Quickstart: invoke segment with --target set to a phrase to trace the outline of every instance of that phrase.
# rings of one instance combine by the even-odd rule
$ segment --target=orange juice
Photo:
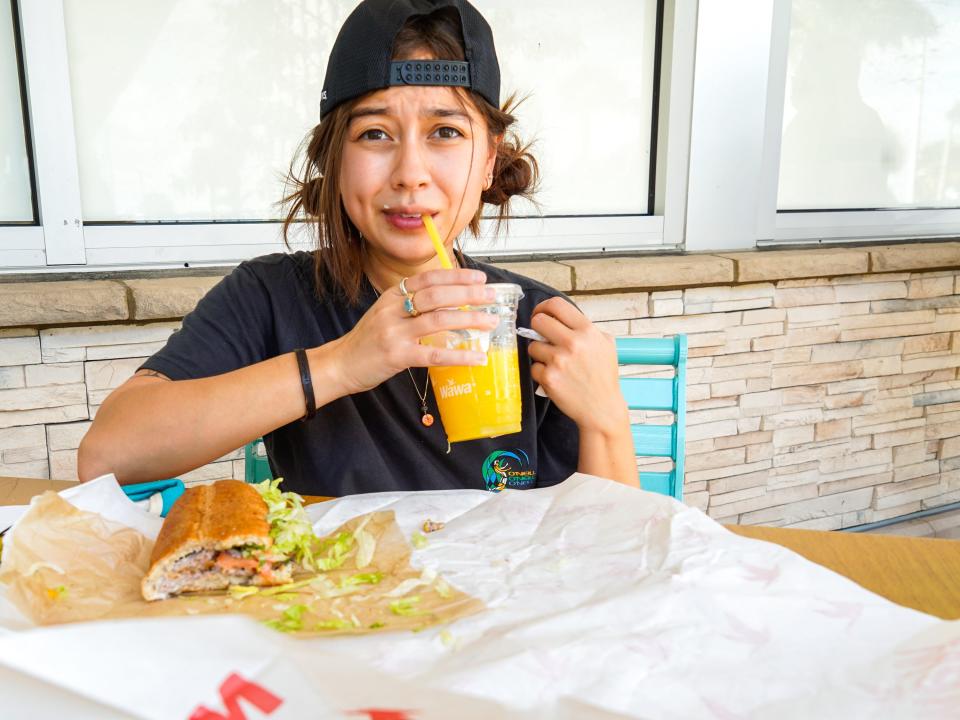
[[[519,432],[521,428],[521,401],[517,350],[515,345],[511,347],[489,347],[486,366],[450,367],[429,367],[429,373],[438,407],[447,437],[450,443]]]

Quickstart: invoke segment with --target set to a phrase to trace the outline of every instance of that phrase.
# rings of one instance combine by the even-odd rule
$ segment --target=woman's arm
[[[556,297],[539,304],[535,309],[531,321],[532,327],[548,339],[548,343],[534,342],[529,345],[529,353],[534,362],[530,373],[561,411],[577,424],[580,436],[579,446],[578,471],[609,478],[636,488],[639,484],[627,406],[620,390],[614,339],[596,328],[579,310],[563,298]]]
[[[78,458],[78,474],[82,482],[112,471],[122,484],[176,476],[213,460],[278,427],[302,417],[306,410],[297,362],[292,352],[253,365],[209,378],[173,381],[151,370],[141,370],[110,394],[99,410],[93,424],[81,443]],[[331,359],[336,346],[329,344],[307,351],[318,407],[344,394]]]
[[[84,481],[112,471],[122,484],[172,477],[210,462],[264,434],[304,416],[305,402],[295,355],[288,353],[232,371],[201,379],[171,381],[160,374],[144,369],[114,391],[105,401],[81,444],[78,459],[79,478]],[[412,318],[403,310],[403,296],[394,288],[384,293],[348,334],[307,351],[317,408],[343,396],[371,389],[405,368],[415,366],[481,364],[485,359],[482,354],[419,345],[419,338],[437,331],[472,328],[489,329],[498,319],[485,313],[439,310],[486,302],[488,293],[483,273],[468,270],[432,271],[410,278],[406,287],[417,294],[416,305],[422,314]]]
[[[632,487],[639,487],[639,479],[628,415],[625,418],[605,429],[579,427],[580,433],[578,471],[612,479]]]

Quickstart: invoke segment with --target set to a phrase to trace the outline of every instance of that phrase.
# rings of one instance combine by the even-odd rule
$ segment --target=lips
[[[424,227],[421,214],[415,210],[402,209],[404,210],[397,210],[385,211],[384,214],[388,222],[394,227],[401,230],[419,230]],[[429,213],[433,216],[436,214],[431,212]],[[422,212],[430,212],[426,210]]]

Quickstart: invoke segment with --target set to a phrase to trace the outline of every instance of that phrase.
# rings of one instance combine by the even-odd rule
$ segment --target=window
[[[283,195],[282,179],[299,142],[316,122],[326,54],[349,2],[318,0],[237,4],[231,0],[152,0],[146,4],[120,0],[64,0],[64,11],[84,222],[123,222],[265,220],[280,217],[274,205]]]
[[[118,0],[65,0],[64,7],[84,219],[88,222],[251,220],[277,219],[275,204],[282,192],[280,180],[301,138],[315,124],[327,53],[343,20],[356,4],[355,0],[301,0],[297,2],[243,4],[222,0],[154,0],[146,5]],[[513,91],[530,96],[518,111],[526,134],[536,137],[545,180],[540,202],[544,215],[648,214],[657,8],[656,0],[609,0],[597,12],[582,14],[574,24],[548,0],[488,0],[476,3],[495,29],[503,74],[503,98]],[[609,34],[611,24],[631,31]],[[521,214],[539,214],[529,207]]]
[[[0,0],[0,224],[23,223],[35,223],[30,166],[21,95],[21,83],[16,31],[12,3],[7,0]]]
[[[358,0],[297,0],[238,4],[233,0],[152,0],[148,4],[111,0],[53,0],[24,7],[25,60],[34,126],[41,219],[31,255],[12,259],[0,253],[0,263],[32,268],[45,243],[45,264],[92,268],[227,263],[282,249],[278,223],[284,176],[301,141],[318,119],[318,103],[327,55],[341,24]],[[547,1],[476,0],[493,27],[501,56],[504,98],[513,90],[529,97],[518,112],[523,137],[534,137],[545,180],[536,207],[516,205],[507,240],[493,242],[486,223],[481,239],[466,243],[471,252],[490,255],[634,248],[681,241],[686,159],[682,150],[669,170],[653,136],[664,142],[666,122],[681,127],[669,137],[680,148],[690,124],[681,100],[676,117],[668,118],[656,93],[662,43],[692,54],[695,23],[688,9],[677,30],[660,28],[663,17],[673,18],[673,0],[612,0],[590,14]],[[680,80],[692,85],[692,63],[683,63]],[[678,32],[685,42],[673,45]]]
[[[960,76],[960,5],[954,0],[874,1],[792,0],[778,201],[779,210],[940,208],[960,206],[960,96],[957,92],[957,80]]]
[[[545,180],[538,201],[544,215],[650,214],[651,121],[653,117],[657,4],[654,0],[605,0],[589,12],[577,12],[575,22],[568,13],[558,13],[556,0],[478,0],[476,5],[490,22],[496,39],[502,74],[502,98],[514,92],[528,97],[518,112],[523,136],[536,138],[536,151]],[[624,32],[610,33],[612,27],[622,28]]]

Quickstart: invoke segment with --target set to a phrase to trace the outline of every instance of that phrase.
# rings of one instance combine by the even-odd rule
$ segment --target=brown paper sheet
[[[358,569],[356,544],[341,568],[320,574],[327,580],[278,594],[259,593],[239,600],[224,592],[188,595],[150,603],[141,598],[140,583],[147,570],[153,543],[137,531],[76,508],[51,491],[36,500],[8,539],[0,571],[0,583],[5,584],[11,601],[36,624],[47,625],[93,620],[233,613],[245,614],[262,621],[281,621],[290,607],[301,606],[301,629],[291,632],[297,635],[374,632],[405,629],[417,631],[484,610],[483,603],[436,578],[414,588],[409,581],[400,596],[389,594],[403,583],[423,576],[410,565],[410,547],[397,525],[392,510],[351,519],[327,537],[354,530],[362,521],[377,543],[369,565]],[[381,572],[381,582],[348,587],[346,594],[341,594],[341,581],[359,573]],[[297,575],[295,581],[310,579],[315,573]]]

